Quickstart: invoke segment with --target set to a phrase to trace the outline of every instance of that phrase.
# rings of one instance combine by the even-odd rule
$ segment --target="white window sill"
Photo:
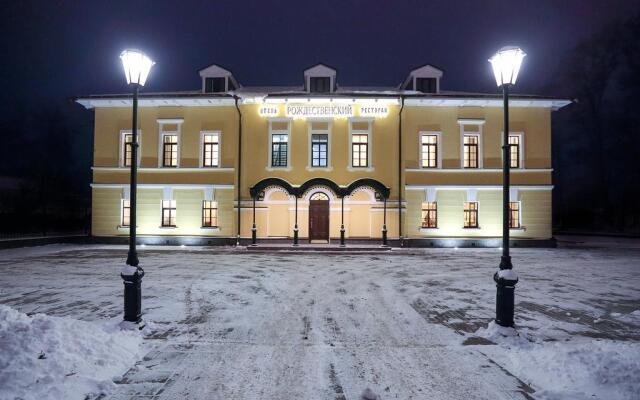
[[[526,227],[522,226],[518,228],[509,228],[511,232],[512,231],[526,231]]]
[[[374,171],[374,167],[351,167],[351,166],[347,168],[348,171],[353,172],[362,171],[366,172],[370,172]]]
[[[217,232],[220,231],[220,227],[216,226],[209,227],[207,226],[202,226],[201,229],[204,230],[213,231]]]
[[[463,229],[468,230],[478,230],[482,228],[478,226],[479,227],[463,227]]]
[[[427,233],[439,230],[440,229],[436,227],[434,228],[425,228],[421,227],[420,226],[419,231],[423,233]]]
[[[326,171],[328,172],[333,171],[333,167],[319,167],[307,166],[306,169],[308,171]]]
[[[164,229],[169,230],[177,229],[177,226],[159,226],[159,229],[163,229],[164,231]]]
[[[266,170],[269,171],[291,171],[292,169],[292,167],[266,167]]]
[[[129,226],[119,226],[121,225],[117,226],[117,230],[122,231],[129,231]]]

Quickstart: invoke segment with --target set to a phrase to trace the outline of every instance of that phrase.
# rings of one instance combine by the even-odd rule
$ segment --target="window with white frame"
[[[362,121],[355,120],[357,121],[351,121],[350,126],[350,148],[351,168],[371,168],[371,121],[368,120]]]
[[[508,138],[509,148],[509,164],[510,168],[523,168],[523,158],[524,154],[523,150],[524,148],[523,137],[523,133],[510,133]]]
[[[204,200],[202,210],[202,227],[218,227],[218,215],[217,202],[208,200]]]
[[[133,155],[133,136],[130,131],[122,131],[120,135],[120,167],[130,167]],[[140,160],[141,140],[141,133],[139,130],[138,135],[138,165]]]
[[[130,225],[130,200],[128,199],[122,199],[121,202],[121,222],[120,226],[125,227],[129,227]]]
[[[463,134],[463,168],[479,168],[479,149],[480,135],[476,134]]]
[[[314,168],[328,168],[330,165],[330,122],[322,121],[309,121],[309,167]]]
[[[178,134],[162,134],[162,167],[178,167]]]
[[[289,167],[290,159],[290,142],[289,137],[290,121],[285,121],[275,120],[269,122],[269,166],[273,168],[285,168]]]
[[[420,148],[421,168],[438,168],[439,145],[438,141],[439,137],[437,134],[423,133],[420,137],[421,142],[420,144]]]
[[[202,167],[219,167],[220,134],[216,132],[202,132]]]
[[[176,227],[176,200],[162,200],[162,220],[161,227]]]
[[[437,228],[437,202],[426,202],[422,204],[422,220],[421,227],[426,229],[431,228]]]
[[[512,229],[517,229],[521,228],[521,207],[519,201],[509,202],[509,227]]]
[[[478,228],[478,202],[464,202],[464,223],[463,228]]]

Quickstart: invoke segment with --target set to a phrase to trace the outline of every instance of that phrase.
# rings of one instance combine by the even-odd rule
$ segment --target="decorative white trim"
[[[267,171],[279,170],[283,170],[290,171],[292,166],[291,165],[292,142],[291,131],[291,118],[269,118],[268,123],[268,145],[267,152],[268,150],[267,166],[265,167]],[[287,165],[283,167],[279,166],[276,167],[272,166],[272,152],[273,148],[272,143],[272,139],[274,134],[287,134]],[[273,123],[286,123],[287,127],[286,130],[273,130]]]
[[[222,132],[216,130],[210,131],[200,131],[199,150],[199,168],[210,169],[220,169],[221,162],[222,156],[221,158],[222,140]],[[216,166],[204,166],[204,135],[217,135],[218,141],[217,139],[218,147],[218,161]]]
[[[470,118],[459,118],[456,122],[460,125],[484,125],[486,121],[484,119]]]
[[[157,121],[157,123],[162,125],[165,124],[181,124],[184,122],[184,118],[159,118],[155,121]]]
[[[419,170],[434,170],[442,168],[442,142],[441,138],[442,136],[441,132],[437,131],[420,131],[418,137],[419,141],[418,146],[418,150]],[[422,137],[425,136],[434,136],[434,134],[437,138],[436,148],[437,156],[436,163],[436,167],[423,167],[422,161]]]
[[[178,94],[161,97],[139,99],[138,107],[183,106],[235,106],[235,99],[231,97],[208,96],[190,97],[182,97]],[[503,108],[503,100],[499,99],[467,97],[462,96],[454,98],[433,96],[435,97],[405,99],[405,106],[441,107],[464,106],[491,107]],[[98,108],[128,108],[132,106],[132,100],[130,96],[99,98],[80,98],[75,100],[87,109]],[[510,99],[509,106],[515,108],[549,108],[556,110],[571,104],[570,100],[556,99]],[[241,97],[240,104],[254,104],[262,102],[284,104],[282,103],[307,101],[307,98],[295,97],[290,99],[286,98],[265,98],[266,93],[250,93]],[[372,102],[376,100],[375,95],[370,97],[346,98],[342,97],[332,98],[321,98],[323,102],[332,101],[338,103]],[[397,98],[378,99],[386,104],[399,104],[399,94]]]
[[[373,138],[372,131],[372,124],[374,120],[373,118],[348,118],[348,146],[347,150],[349,155],[348,171],[365,171],[370,172],[374,170],[374,167],[372,163]],[[367,167],[357,167],[353,165],[353,158],[352,139],[354,134],[367,134]],[[353,123],[367,123],[367,130],[353,130]]]
[[[162,189],[167,186],[171,186],[174,190],[187,189],[204,189],[210,187],[215,190],[234,189],[234,185],[215,184],[211,185],[197,184],[138,184],[137,187],[139,189]],[[109,189],[122,189],[130,185],[128,183],[124,184],[91,183],[90,187],[94,188]]]
[[[466,170],[470,170],[483,169],[483,130],[484,120],[463,120],[466,121],[475,121],[473,122],[465,123],[461,123],[459,118],[458,122],[460,126],[460,168]],[[478,165],[477,168],[464,168],[464,138],[467,136],[474,136],[478,137],[478,147],[477,145],[478,153],[477,157],[478,161]],[[478,126],[478,131],[467,131],[465,126],[471,126]]]
[[[338,196],[334,193],[328,188],[324,186],[313,186],[308,189],[307,190],[304,194],[303,201],[308,202],[311,196],[316,193],[320,192],[328,196],[330,202],[334,202],[338,201]]]
[[[158,154],[158,167],[160,168],[167,169],[180,168],[181,152],[181,129],[182,123],[168,122],[164,122],[168,120],[173,121],[178,119],[158,119],[159,129]],[[163,152],[163,144],[164,136],[169,136],[173,135],[177,136],[177,162],[175,167],[167,167],[163,166],[164,155]],[[177,125],[177,131],[164,131],[164,125]]]
[[[501,190],[503,189],[502,185],[436,185],[438,186],[430,185],[405,185],[405,190],[424,190],[428,188],[434,188],[437,190],[466,190],[470,188],[478,190]],[[520,191],[529,190],[553,190],[554,186],[552,185],[513,185],[510,187],[516,188]]]
[[[427,172],[450,173],[460,172],[467,173],[480,173],[484,172],[491,173],[502,172],[502,168],[485,168],[481,169],[467,168],[442,168],[438,169],[432,168],[406,168],[405,171],[408,172]],[[552,168],[533,168],[523,169],[517,168],[519,169],[510,169],[511,172],[519,173],[532,172],[552,172],[555,170]]]
[[[308,162],[306,168],[309,171],[319,170],[328,171],[332,171],[333,169],[331,161],[332,157],[332,131],[333,119],[321,120],[323,119],[307,119],[308,141]],[[313,149],[312,148],[312,134],[322,134],[327,135],[327,166],[312,166]],[[313,123],[327,123],[327,129],[313,129]]]
[[[130,167],[124,167],[124,139],[125,135],[132,133],[131,129],[124,129],[120,130],[119,137],[119,157],[118,166],[122,168],[130,169]],[[137,158],[137,166],[140,166],[141,159],[142,153],[142,130],[138,128],[138,133],[137,137],[138,141]]]
[[[166,167],[142,167],[138,168],[138,172],[160,172],[164,173],[171,172],[231,172],[236,169],[232,167],[225,168],[215,167],[200,168],[202,167],[175,167],[170,168]],[[97,167],[93,166],[95,167],[91,167],[92,170],[102,172],[129,172],[130,168],[128,167]]]

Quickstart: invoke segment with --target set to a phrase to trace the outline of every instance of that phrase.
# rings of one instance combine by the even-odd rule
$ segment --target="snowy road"
[[[509,349],[473,335],[493,318],[495,287],[491,278],[499,259],[499,249],[435,249],[387,254],[262,254],[228,249],[174,248],[145,248],[139,256],[147,274],[143,283],[143,310],[154,331],[146,340],[154,349],[120,380],[117,389],[108,399],[357,399],[367,386],[384,399],[488,399],[554,398],[554,393],[577,392],[603,394],[588,388],[561,388],[546,385],[544,379],[521,369],[518,360],[507,357]],[[591,347],[594,342],[626,345],[624,352],[640,353],[640,249],[515,249],[513,261],[521,280],[517,287],[516,321],[522,338],[544,350],[552,342]],[[57,246],[0,251],[0,302],[27,313],[38,312],[90,321],[121,317],[122,285],[118,273],[126,253],[125,247]]]

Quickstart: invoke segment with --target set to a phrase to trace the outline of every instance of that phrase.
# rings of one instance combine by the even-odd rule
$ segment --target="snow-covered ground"
[[[516,289],[516,333],[489,325],[494,313],[495,287],[492,278],[501,254],[497,249],[432,249],[373,254],[317,254],[257,253],[232,249],[148,247],[140,250],[141,265],[147,273],[143,282],[143,308],[149,325],[142,344],[131,347],[131,370],[116,380],[116,388],[110,391],[106,383],[95,383],[107,375],[96,376],[91,391],[105,387],[110,399],[358,399],[367,387],[384,399],[488,399],[536,398],[543,399],[639,399],[640,387],[640,249],[629,246],[589,248],[582,243],[576,248],[542,249],[514,249],[513,258],[521,280]],[[55,246],[0,251],[0,303],[26,314],[39,313],[89,322],[86,326],[75,320],[76,331],[115,333],[106,328],[122,315],[122,282],[118,274],[126,256],[125,246]],[[10,398],[2,379],[10,374],[4,350],[0,355],[0,399]],[[87,343],[64,346],[63,353],[86,352]],[[81,336],[96,336],[96,355],[107,340],[100,333]],[[146,355],[135,354],[140,347],[149,351]],[[36,347],[24,345],[31,354]],[[116,368],[104,373],[117,375]]]

